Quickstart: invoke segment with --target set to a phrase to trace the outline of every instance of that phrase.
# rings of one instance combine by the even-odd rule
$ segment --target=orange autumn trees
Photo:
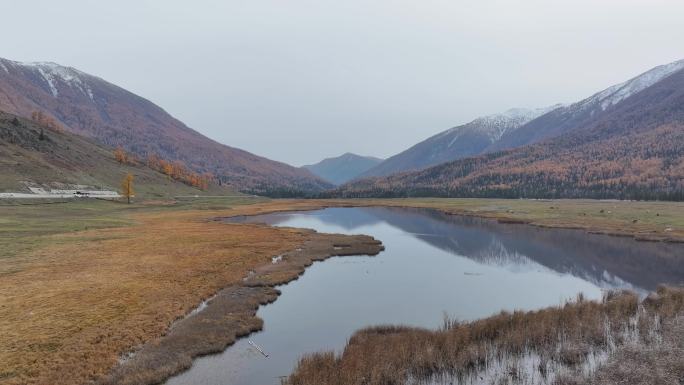
[[[168,161],[153,153],[148,155],[147,164],[150,168],[166,175],[170,178],[205,191],[209,187],[209,182],[213,179],[213,175],[209,173],[200,174],[192,171],[181,161]],[[138,159],[133,155],[127,152],[120,146],[113,150],[113,155],[116,161],[122,164],[135,165],[139,164]]]
[[[159,155],[153,153],[148,156],[147,163],[148,167],[163,173],[173,179],[203,190],[207,189],[210,181],[214,176],[210,173],[206,173],[200,174],[192,171],[181,161],[177,160],[172,162],[159,157]]]
[[[121,164],[130,165],[134,166],[140,163],[137,157],[133,154],[127,152],[120,146],[119,146],[113,150],[114,159]]]
[[[47,115],[41,111],[33,111],[31,114],[31,120],[37,124],[41,126],[54,131],[63,132],[64,130],[62,126],[52,117]]]
[[[326,197],[346,198],[369,197],[437,197],[520,198],[574,198],[684,201],[684,124],[678,123],[659,126],[638,132],[630,132],[612,137],[602,138],[590,131],[534,145],[457,160],[417,171],[355,181],[322,195]]]
[[[113,152],[115,158],[117,162],[121,163],[119,164],[124,164],[128,162],[128,154],[124,151],[122,147],[118,146]]]
[[[53,131],[60,132],[64,132],[64,128],[53,118],[45,114],[41,111],[33,111],[31,114],[31,120],[39,126],[40,126],[40,133],[39,138],[41,141],[45,140],[45,136],[44,129],[46,128]],[[15,117],[15,121],[19,122],[18,121]]]

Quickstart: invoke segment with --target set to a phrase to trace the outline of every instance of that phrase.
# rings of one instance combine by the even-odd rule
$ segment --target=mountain
[[[452,128],[431,137],[396,155],[389,158],[380,164],[364,173],[361,177],[384,176],[399,172],[417,170],[442,163],[480,154],[507,133],[560,106],[556,105],[548,108],[533,109],[515,108],[502,113],[481,117],[463,125]]]
[[[316,164],[302,166],[314,174],[336,185],[342,184],[354,179],[368,170],[381,163],[383,160],[378,158],[367,156],[362,156],[351,153],[346,153],[340,156],[332,158],[327,158]]]
[[[389,158],[379,165],[365,172],[361,177],[386,176],[395,173],[418,170],[442,163],[539,142],[543,140],[558,136],[587,124],[599,118],[608,108],[649,87],[661,80],[684,68],[684,60],[654,68],[630,80],[610,87],[572,105],[555,105],[550,107],[537,109],[512,109],[503,113],[482,117],[466,124],[449,129],[425,140],[402,152]]]
[[[21,63],[0,58],[0,110],[28,118],[36,111],[40,111],[70,132],[93,138],[104,145],[114,147],[119,146],[142,157],[157,154],[165,159],[182,161],[190,168],[200,172],[211,172],[223,182],[243,191],[259,194],[281,196],[295,195],[318,191],[330,187],[330,184],[313,175],[305,169],[297,168],[218,143],[191,129],[156,105],[145,99],[106,81],[73,68],[51,63]]]
[[[592,118],[583,117],[576,127],[568,126],[559,136],[542,139],[536,143],[512,149],[492,152],[443,164],[419,171],[357,181],[343,186],[325,195],[350,197],[365,196],[444,196],[467,197],[591,198],[684,200],[684,70],[678,62],[661,68],[654,77],[648,76],[640,81],[632,80],[614,88],[610,96],[587,100],[598,100]],[[555,109],[547,115],[557,116]],[[554,127],[549,127],[548,132],[554,131]],[[545,115],[537,119],[549,119]],[[573,108],[582,106],[581,102]]]
[[[504,134],[499,140],[486,149],[487,153],[534,143],[553,137],[558,136],[599,119],[609,108],[618,104],[629,97],[653,85],[684,68],[684,60],[656,67],[638,76],[627,81],[610,87],[574,104],[554,109],[546,114]]]
[[[0,112],[0,193],[30,193],[29,188],[105,190],[115,191],[119,190],[123,177],[129,173],[134,175],[134,188],[137,197],[153,198],[177,195],[219,194],[234,193],[227,189],[211,184],[203,191],[180,182],[150,168],[143,162],[128,161],[122,164],[116,160],[112,150],[99,144],[92,139],[57,129],[44,127],[30,120]]]

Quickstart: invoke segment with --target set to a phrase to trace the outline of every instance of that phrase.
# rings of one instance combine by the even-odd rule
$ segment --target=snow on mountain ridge
[[[532,109],[522,108],[513,108],[499,114],[494,114],[473,120],[482,127],[482,131],[489,135],[492,142],[498,140],[509,130],[517,128],[538,117],[545,114],[554,109],[561,107],[560,103],[549,107]]]
[[[524,108],[512,108],[504,112],[480,117],[466,124],[452,128],[444,132],[442,136],[453,135],[447,147],[451,147],[467,130],[474,130],[486,134],[492,143],[498,140],[507,132],[519,127],[536,118],[562,106],[562,103],[547,107],[534,109]]]
[[[623,83],[617,84],[597,93],[590,97],[577,103],[579,109],[590,108],[595,105],[600,105],[601,110],[605,110],[609,107],[615,105],[625,99],[653,85],[663,79],[683,69],[684,69],[684,60],[680,60],[674,62],[656,67],[642,74]]]
[[[74,68],[62,66],[53,62],[20,62],[4,59],[0,59],[0,66],[9,74],[8,64],[11,67],[19,67],[26,70],[36,71],[47,85],[53,97],[59,97],[59,82],[63,83],[73,88],[77,89],[94,101],[94,96],[92,90],[88,85],[86,74]]]

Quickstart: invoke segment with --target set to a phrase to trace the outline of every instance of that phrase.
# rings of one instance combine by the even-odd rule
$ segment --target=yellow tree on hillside
[[[133,181],[134,177],[131,173],[128,173],[122,181],[122,194],[127,200],[128,204],[130,204],[131,199],[134,195],[133,185]]]

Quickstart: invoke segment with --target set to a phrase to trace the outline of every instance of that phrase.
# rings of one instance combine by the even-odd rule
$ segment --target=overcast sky
[[[684,0],[509,0],[503,1],[371,0],[218,0],[214,1],[126,0],[109,1],[81,0],[0,0],[2,12],[0,56],[18,61],[52,61],[94,74],[155,102],[193,128],[218,141],[297,166],[349,151],[387,158],[440,131],[484,115],[516,107],[538,107],[577,100],[661,64],[684,58]]]

